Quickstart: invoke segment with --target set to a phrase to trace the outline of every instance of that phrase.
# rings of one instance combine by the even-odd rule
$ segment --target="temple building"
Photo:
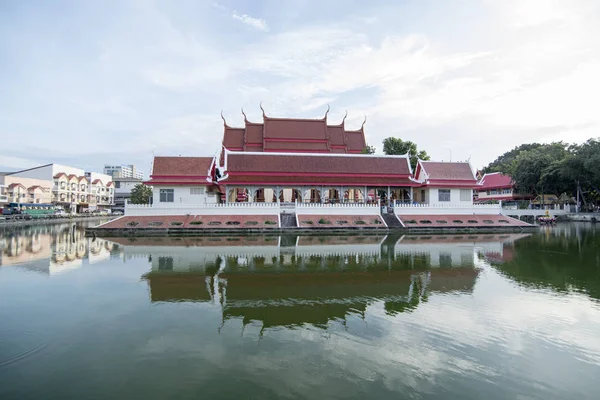
[[[246,228],[332,228],[336,227],[389,228],[439,228],[480,228],[494,226],[514,227],[528,224],[503,216],[499,205],[473,205],[473,192],[480,185],[469,162],[443,162],[419,160],[414,172],[408,155],[385,155],[361,154],[366,147],[364,121],[359,130],[346,130],[345,118],[338,124],[328,124],[326,112],[323,118],[311,119],[274,118],[267,116],[263,109],[263,122],[249,122],[245,115],[243,128],[230,127],[224,119],[222,147],[215,157],[155,157],[151,177],[146,183],[154,188],[152,205],[126,205],[124,217],[103,225],[100,229],[179,227],[183,229]]]

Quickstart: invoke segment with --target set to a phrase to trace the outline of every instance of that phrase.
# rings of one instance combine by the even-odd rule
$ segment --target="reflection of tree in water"
[[[589,230],[576,230],[576,226],[555,231],[549,231],[520,240],[514,243],[515,257],[511,260],[500,263],[492,262],[495,268],[506,276],[524,285],[543,288],[550,288],[557,291],[566,291],[574,289],[585,292],[595,299],[600,299],[600,236]]]

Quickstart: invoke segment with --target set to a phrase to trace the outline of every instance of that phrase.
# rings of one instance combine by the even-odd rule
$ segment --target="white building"
[[[53,163],[40,166],[9,174],[13,178],[28,178],[48,181],[52,182],[52,203],[63,206],[66,209],[73,212],[81,212],[85,210],[105,209],[109,209],[112,205],[114,201],[114,189],[111,176],[92,172],[86,172],[82,169]]]
[[[143,183],[142,179],[132,178],[131,177],[125,178],[121,178],[117,177],[113,179],[115,192],[114,203],[114,208],[124,211],[125,203],[130,200],[131,196],[131,192],[136,185]]]
[[[134,178],[142,180],[144,179],[144,175],[142,171],[138,170],[135,165],[104,165],[104,174],[112,176],[114,178]]]
[[[473,204],[473,188],[478,185],[477,179],[469,162],[445,162],[427,161],[419,160],[414,176],[415,181],[421,183],[421,187],[415,189],[415,193],[413,201],[433,206],[469,206]]]

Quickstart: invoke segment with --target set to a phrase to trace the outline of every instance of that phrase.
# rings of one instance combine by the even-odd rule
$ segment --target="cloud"
[[[265,20],[258,18],[252,17],[246,14],[238,14],[235,10],[232,14],[232,18],[252,27],[265,32],[270,31]]]

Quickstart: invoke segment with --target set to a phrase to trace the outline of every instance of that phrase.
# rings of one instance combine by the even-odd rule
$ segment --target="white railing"
[[[500,204],[419,204],[399,203],[395,205],[394,210],[395,214],[400,215],[471,215],[475,214],[494,215],[500,215],[502,210]]]
[[[320,203],[296,203],[296,214],[299,215],[380,215],[380,206],[376,203],[372,204],[360,203],[335,203],[331,204],[327,203],[322,204]]]
[[[280,213],[280,207],[279,203],[245,203],[247,202],[210,204],[211,203],[188,205],[180,204],[158,203],[153,205],[137,204],[132,204],[125,202],[125,216],[132,216],[184,215],[276,215]]]

